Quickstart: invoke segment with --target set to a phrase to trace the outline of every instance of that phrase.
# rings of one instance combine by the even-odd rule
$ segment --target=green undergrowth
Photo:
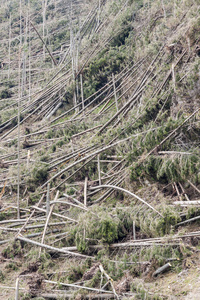
[[[130,249],[123,249],[123,252],[116,255],[114,251],[112,255],[108,255],[108,252],[105,247],[104,249],[98,252],[98,263],[101,263],[105,270],[116,283],[119,280],[127,274],[133,278],[142,276],[145,273],[152,275],[153,272],[159,267],[170,261],[174,272],[179,272],[181,267],[182,262],[184,258],[190,255],[186,248],[182,247],[181,249],[177,246],[172,247],[167,245],[153,245],[149,247]],[[69,267],[67,274],[65,276],[58,278],[61,283],[65,278],[70,282],[80,281],[85,273],[89,270],[97,263],[90,260],[86,260],[85,262],[78,265],[72,263]],[[88,276],[87,286],[92,287],[98,287],[99,281],[101,274],[97,264],[96,272],[94,272],[93,276]],[[151,266],[149,272],[148,271],[149,265]],[[147,262],[147,264],[143,264],[143,262]]]
[[[142,155],[146,154],[153,149],[158,145],[175,129],[182,123],[182,119],[174,120],[172,118],[168,118],[168,119],[164,121],[158,126],[154,123],[153,122],[147,125],[148,126],[143,126],[143,130],[141,131],[145,133],[138,136],[139,137],[134,137],[132,141],[132,150],[128,155],[127,159],[131,162],[132,162],[136,159]],[[171,146],[171,140],[169,139],[161,146],[156,150],[165,151],[170,150]]]
[[[136,278],[137,277],[141,278],[144,274],[151,277],[153,272],[159,267],[170,261],[171,265],[171,271],[176,272],[180,272],[182,261],[185,258],[191,255],[184,246],[180,248],[177,246],[172,247],[167,245],[153,245],[149,247],[130,249],[125,249],[117,254],[114,252],[110,255],[106,247],[98,252],[98,261],[94,261],[90,259],[82,260],[78,265],[74,260],[69,261],[67,269],[63,264],[63,269],[67,271],[65,273],[59,272],[53,276],[52,280],[55,280],[61,283],[66,281],[70,283],[85,280],[85,285],[88,287],[98,288],[101,277],[101,273],[99,267],[100,262],[104,269],[114,282],[114,285],[123,278],[127,278],[131,279],[129,289],[139,292]],[[106,284],[106,278],[102,279],[102,284]],[[62,284],[59,289],[63,289]],[[111,286],[108,286],[108,290],[110,290]]]
[[[98,56],[93,59],[85,69],[84,78],[84,99],[90,96],[104,86],[108,81],[112,79],[112,73],[115,74],[119,73],[122,69],[128,62],[130,54],[130,50],[127,46],[129,36],[130,36],[133,29],[133,24],[134,16],[133,11],[134,9],[131,5],[122,15],[120,19],[116,23],[113,31],[110,33],[112,37],[110,41],[98,55]],[[118,81],[117,85],[120,83]],[[133,42],[132,47],[133,49]],[[101,97],[98,101],[102,98]]]
[[[146,236],[147,237],[159,237],[164,236],[167,234],[173,234],[175,229],[175,227],[174,227],[177,223],[181,221],[181,219],[178,212],[174,208],[166,206],[165,204],[160,204],[162,205],[157,205],[157,210],[161,213],[163,217],[160,216],[154,212],[150,213],[149,210],[144,211],[140,212],[136,218],[136,226],[138,226],[140,232]]]
[[[154,271],[170,260],[172,272],[179,272],[184,265],[184,260],[194,252],[183,238],[183,243],[171,238],[175,234],[180,235],[199,224],[194,222],[183,228],[177,223],[200,215],[199,209],[195,207],[191,209],[173,206],[173,202],[179,198],[173,184],[176,183],[184,200],[185,194],[181,190],[181,184],[191,200],[197,199],[198,194],[188,182],[188,178],[199,190],[200,178],[199,138],[200,134],[199,114],[195,115],[183,126],[160,146],[158,145],[185,121],[199,106],[199,72],[200,60],[199,39],[200,19],[195,11],[199,4],[197,0],[175,1],[173,6],[169,1],[152,1],[130,0],[126,1],[104,1],[100,13],[100,28],[96,27],[98,12],[87,26],[82,45],[78,38],[84,33],[78,29],[85,20],[81,14],[79,20],[72,14],[72,24],[68,23],[68,16],[62,6],[65,1],[61,2],[59,7],[47,1],[47,18],[43,34],[47,45],[58,63],[54,69],[49,55],[42,55],[42,44],[36,42],[36,32],[30,34],[34,60],[30,62],[32,97],[33,105],[38,92],[43,88],[41,96],[38,100],[38,114],[29,119],[20,126],[21,136],[30,132],[24,128],[27,124],[31,129],[30,141],[41,141],[42,145],[31,148],[31,162],[26,168],[27,149],[20,147],[22,163],[20,167],[20,206],[27,209],[36,204],[43,194],[44,198],[41,207],[45,208],[46,187],[42,191],[40,186],[69,165],[105,146],[128,137],[126,141],[100,154],[102,177],[109,175],[109,179],[102,178],[103,183],[124,186],[147,202],[151,207],[122,192],[115,191],[96,205],[96,201],[104,194],[105,190],[93,194],[90,187],[98,185],[98,173],[97,156],[83,167],[83,161],[51,181],[51,200],[55,195],[55,186],[67,179],[59,189],[61,198],[64,192],[83,203],[84,199],[84,180],[88,177],[87,211],[64,204],[55,205],[52,212],[66,215],[76,221],[48,228],[44,243],[58,248],[76,246],[79,253],[90,255],[93,259],[79,260],[42,249],[38,272],[46,278],[62,283],[84,282],[86,286],[98,288],[106,283],[106,279],[102,280],[99,268],[90,276],[85,274],[97,263],[101,263],[106,271],[116,283],[126,276],[132,277],[129,290],[134,293],[136,299],[159,299],[148,293],[145,287],[135,282],[136,277],[146,280],[151,279]],[[88,105],[99,94],[99,90],[112,80],[114,73],[116,89],[123,82],[123,88],[117,93],[119,109],[141,88],[145,87],[125,115],[120,114],[121,121],[116,125],[117,118],[99,134],[94,135],[101,127],[75,138],[71,136],[99,125],[104,126],[116,113],[116,106],[112,105],[109,109],[98,115],[104,105],[103,100],[113,91],[113,85],[88,108],[80,121],[69,121],[78,111],[72,111],[52,123],[57,126],[49,127],[51,121],[71,109],[74,102],[74,91],[77,90],[77,102],[81,104],[81,95],[80,72],[83,77],[83,85],[84,99],[98,92],[84,103]],[[2,110],[0,124],[15,116],[6,129],[2,129],[2,135],[17,124],[17,94],[14,87],[14,69],[9,73],[10,78],[7,85],[8,57],[5,57],[6,66],[2,71],[2,82],[0,94]],[[13,280],[20,267],[15,261],[24,257],[27,263],[38,260],[39,248],[19,241],[5,246],[2,255],[8,262],[5,272],[0,273],[0,281],[6,283],[6,274],[14,272]],[[9,157],[9,166],[3,167],[2,180],[8,180],[9,187],[2,199],[3,210],[8,197],[10,203],[16,201],[17,185],[17,169],[15,163],[18,154]],[[12,63],[20,42],[15,36],[20,32],[17,0],[10,7],[12,27],[11,56]],[[22,80],[23,89],[21,103],[21,120],[36,108],[24,98],[28,95],[28,77]],[[31,7],[35,6],[35,10],[26,11],[41,33],[43,20],[41,12],[42,6],[35,0],[30,0]],[[1,151],[2,163],[6,159],[8,145],[9,154],[17,153],[17,139],[14,131],[14,139],[9,137],[2,144]],[[96,147],[53,168],[56,159],[92,145]],[[76,79],[68,79],[71,70],[72,42],[78,57]],[[45,109],[49,110],[58,96],[63,104],[49,121],[45,119]],[[136,243],[146,239],[161,238],[162,242],[155,241],[155,245],[145,242],[143,247],[133,245],[134,223],[136,232]],[[44,227],[27,231],[24,235],[30,235],[30,239],[41,241],[41,236],[31,236],[31,234],[43,232]],[[130,70],[131,76],[118,80],[121,71],[125,72],[143,58],[141,64]],[[4,8],[0,19],[9,23],[9,9]],[[166,77],[184,50],[186,53],[175,67],[174,73]],[[74,292],[74,299],[83,299],[87,292],[80,291]],[[22,13],[22,33],[25,40],[25,9]],[[6,220],[14,216],[1,211],[0,220]],[[61,81],[53,81],[46,86],[58,70]],[[27,48],[24,55],[24,63],[27,69],[29,56]],[[5,27],[2,40],[8,39],[9,26]],[[70,52],[63,65],[59,64],[69,48]],[[90,6],[96,5],[95,1],[86,1],[85,10]],[[44,133],[36,134],[38,128],[49,128]],[[129,167],[131,169],[124,181],[119,183],[121,175],[128,174]],[[57,222],[61,219],[51,215],[51,222]],[[156,61],[151,65],[162,45],[163,47]],[[113,96],[106,105],[115,104]],[[1,240],[5,240],[6,234],[2,229]],[[124,243],[123,247],[115,247],[114,243]],[[20,215],[25,218],[29,214],[27,210]],[[9,42],[1,49],[6,53]],[[124,157],[122,164],[114,168],[117,164]],[[8,238],[12,238],[12,233],[6,233]],[[64,289],[63,285],[58,285],[58,289]],[[122,173],[115,174],[122,168]],[[51,94],[55,87],[55,95]],[[81,167],[75,175],[72,174]],[[48,87],[50,95],[46,93]],[[74,2],[73,9],[77,8]],[[69,25],[73,27],[70,32]],[[125,95],[121,96],[129,88]]]
[[[37,193],[36,188],[37,190],[38,185],[40,185],[46,181],[48,177],[48,168],[45,163],[45,165],[41,164],[43,163],[37,163],[39,164],[32,169],[31,169],[27,179],[28,185],[28,190],[31,192],[36,192],[35,196]]]
[[[128,215],[123,213],[124,212],[116,211],[114,214],[106,210],[102,207],[95,207],[90,211],[79,215],[79,221],[78,225],[73,228],[71,235],[71,239],[72,243],[75,243],[79,251],[84,253],[88,251],[89,244],[97,244],[101,243],[109,245],[110,244],[121,239],[126,236],[129,232],[132,224],[131,219]]]
[[[7,259],[13,259],[17,256],[18,257],[22,257],[23,251],[22,244],[21,246],[20,242],[16,241],[12,243],[5,248],[3,249],[2,253],[3,257],[5,257]]]
[[[140,206],[127,206],[123,208],[101,207],[94,206],[87,212],[83,213],[79,213],[78,224],[69,227],[70,235],[65,239],[66,246],[72,246],[76,245],[79,252],[84,253],[90,253],[90,245],[94,245],[98,244],[103,245],[106,247],[113,243],[123,241],[131,237],[132,239],[133,231],[133,221],[135,221],[136,230],[136,234],[147,238],[163,236],[167,234],[173,234],[177,223],[181,221],[178,211],[163,204],[156,208],[162,215],[163,217],[159,216],[156,212],[153,212],[148,209],[140,211]],[[77,209],[72,208],[70,216],[74,218],[77,213]]]
[[[56,127],[52,129],[49,130],[46,134],[46,138],[49,139],[57,138],[61,137],[64,142],[69,142],[70,137],[74,135],[90,128],[89,126],[90,125],[85,122],[77,122],[73,123],[68,123],[63,129],[58,127],[58,128]],[[63,121],[63,119],[62,119],[58,121],[60,122]],[[64,120],[68,120],[68,117],[65,119]],[[64,140],[63,138],[64,135]]]
[[[189,151],[185,151],[185,149],[181,149],[172,143],[172,139],[176,138],[176,135],[167,140],[160,146],[159,145],[167,136],[183,122],[183,119],[174,120],[169,118],[159,126],[151,125],[146,134],[142,134],[135,138],[134,139],[132,145],[132,149],[127,157],[130,162],[138,161],[138,157],[142,158],[131,168],[131,179],[135,180],[146,177],[152,180],[158,181],[162,183],[167,183],[173,181],[177,182],[179,181],[183,182],[190,178],[194,179],[195,182],[199,183],[199,171],[200,167],[199,152],[198,148],[189,149]],[[189,141],[192,135],[184,128],[180,129],[185,136],[185,144]],[[143,161],[143,157],[154,148],[156,149],[152,154]],[[159,151],[164,151],[164,153],[161,152],[159,156]]]
[[[153,155],[148,157],[143,164],[139,166],[132,170],[131,177],[132,179],[139,175],[141,178],[146,176],[152,180],[157,181],[163,183],[176,182],[180,182],[184,183],[189,179],[196,183],[200,183],[200,161],[198,153],[184,154],[179,153],[177,154],[167,155],[161,156],[157,156]]]
[[[98,58],[95,58],[86,69],[86,71],[84,77],[84,97],[87,98],[94,93],[104,86],[106,84],[107,84],[109,79],[112,79],[112,73],[116,74],[120,71],[122,63],[125,57],[124,51],[122,49],[120,52],[118,48],[112,48],[107,51],[107,53],[104,49],[99,55]]]

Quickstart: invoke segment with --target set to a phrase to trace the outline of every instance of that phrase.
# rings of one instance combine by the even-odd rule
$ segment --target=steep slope
[[[200,7],[198,1],[108,1],[45,1],[13,1],[2,3],[0,20],[1,44],[0,124],[1,208],[1,252],[2,270],[0,276],[4,299],[13,298],[7,286],[14,287],[19,278],[22,299],[41,297],[48,299],[66,298],[79,299],[169,299],[173,295],[175,299],[191,299],[189,284],[197,291],[198,271],[194,264],[199,265],[198,251],[200,234],[198,230],[200,191],[200,89],[199,85],[200,47]],[[175,295],[173,281],[181,278],[186,285],[178,288]],[[167,283],[173,288],[168,290]],[[162,276],[167,279],[165,285]]]

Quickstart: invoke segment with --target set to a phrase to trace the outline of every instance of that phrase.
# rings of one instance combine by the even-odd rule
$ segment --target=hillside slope
[[[3,299],[13,299],[19,291],[18,299],[137,299],[194,299],[198,295],[199,269],[200,169],[200,9],[199,0],[166,1],[150,0],[107,1],[33,0],[8,0],[0,6],[0,69],[1,73],[0,92],[0,194],[1,206],[0,211],[1,249],[0,294]]]

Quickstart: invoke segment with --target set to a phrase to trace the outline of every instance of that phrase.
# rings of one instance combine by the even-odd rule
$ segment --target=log
[[[59,203],[68,205],[76,207],[82,209],[80,210],[88,211],[88,208],[87,208],[83,206],[77,205],[66,201],[58,200],[56,201],[52,201],[51,204],[54,204]]]
[[[26,238],[30,238],[37,237],[42,235],[42,232],[40,232],[31,234],[25,236]],[[46,236],[48,234],[57,233],[55,232],[60,232],[60,230],[56,229],[55,230],[49,231],[46,232]]]
[[[135,221],[133,221],[133,240],[136,240],[136,234]]]
[[[117,299],[120,299],[117,293],[116,292],[115,288],[113,284],[113,280],[105,271],[101,263],[99,266],[100,272],[101,270],[102,275],[106,275],[105,276],[110,283],[112,289],[114,294]]]
[[[16,288],[17,287],[3,286],[1,284],[0,289],[10,289],[15,290]],[[24,290],[24,291],[27,289],[23,288],[19,288],[19,290]]]
[[[84,206],[87,207],[87,189],[88,181],[88,177],[85,177],[84,191]]]
[[[76,161],[67,167],[63,169],[53,176],[40,187],[43,188],[50,182],[55,179],[62,174],[78,164],[85,161],[89,159],[89,161],[88,162],[94,158],[94,157],[103,152],[111,148],[116,146],[121,143],[125,142],[133,138],[154,130],[158,128],[153,128],[155,129],[151,129],[135,134],[130,136],[124,139],[118,141],[114,143],[107,146],[103,147],[92,153]],[[67,179],[71,178],[72,176],[71,174]],[[66,180],[66,179],[61,183],[63,184]],[[81,168],[79,168],[79,170],[84,166],[83,164]],[[60,184],[56,187],[58,188],[61,184]],[[76,172],[76,171],[72,174],[74,175]]]
[[[77,253],[72,252],[58,248],[53,247],[45,244],[42,244],[38,242],[32,240],[24,237],[20,235],[20,236],[17,237],[17,239],[23,241],[27,243],[33,244],[33,245],[41,247],[48,250],[60,253],[62,253],[66,254],[71,257],[71,256],[75,256],[79,258],[87,258],[94,259],[93,257]]]
[[[168,263],[163,266],[159,268],[154,272],[152,276],[155,277],[164,272],[168,270],[171,266],[171,265],[172,264]]]
[[[100,160],[100,156],[98,153],[98,175],[99,181],[99,185],[101,185],[101,173]]]
[[[65,193],[62,194],[71,201],[73,201],[79,205],[79,206],[83,206],[84,208],[84,204],[80,202],[80,201],[69,195]]]
[[[0,245],[2,245],[8,243],[12,241],[12,239],[8,239],[6,240],[0,241]]]
[[[46,216],[48,216],[50,209],[50,182],[47,186],[46,202]]]
[[[14,223],[18,223],[21,222],[19,223],[25,222],[28,220],[26,219],[17,219],[15,220],[6,220],[0,221],[0,224]],[[37,221],[36,219],[32,219],[32,220]]]
[[[147,241],[138,240],[134,240],[129,242],[121,243],[110,244],[109,247],[110,249],[121,248],[147,247],[155,245],[160,246],[166,246],[166,244],[167,243],[168,246],[178,246],[181,238],[177,237],[173,239],[173,242],[169,242],[167,241],[165,244],[165,240],[161,239],[157,241],[155,239],[151,239]],[[106,246],[100,245],[89,245],[89,248],[96,250],[100,250],[104,248]],[[62,248],[65,250],[74,251],[78,251],[76,246],[70,246],[72,247]],[[200,233],[196,234],[191,236],[200,236]],[[188,234],[187,236],[182,236],[184,237],[188,237]]]
[[[44,280],[45,283],[48,283],[56,285],[61,285],[67,287],[75,288],[80,289],[84,289],[98,293],[100,292],[102,293],[113,294],[113,292],[109,291],[107,291],[100,289],[93,288],[82,286],[75,284],[71,284],[56,282],[57,281]]]
[[[192,222],[200,219],[200,216],[196,216],[198,217],[194,217],[190,219],[177,223],[175,226],[179,226],[184,224]]]
[[[200,194],[200,190],[189,180],[187,180],[190,185]]]
[[[174,182],[174,186],[177,194],[180,201],[182,201],[182,198],[177,186],[176,182]]]
[[[41,243],[44,244],[44,241],[45,235],[49,221],[54,207],[54,204],[53,204],[50,209],[49,213],[46,219],[46,223],[45,224],[43,233]],[[55,201],[57,200],[59,193],[59,192],[58,190],[55,197]],[[40,246],[39,255],[39,259],[41,255],[41,248]]]
[[[0,230],[4,231],[17,232],[18,232],[18,229],[11,228],[5,227],[0,227]]]
[[[180,182],[179,181],[179,185],[181,188],[182,192],[184,195],[187,201],[191,201],[190,200],[187,194],[186,193],[184,188]]]
[[[21,229],[18,231],[18,236],[26,227],[26,226],[31,219],[34,214],[36,210],[37,209],[34,209],[31,214],[25,222]],[[37,205],[35,206],[39,207],[39,206],[43,200],[44,196],[43,194]]]
[[[29,229],[42,228],[46,225],[44,224],[37,224],[39,225],[26,226],[27,231]],[[58,222],[54,223],[49,223],[48,226],[62,226],[63,224],[63,226],[67,224],[67,222]]]
[[[46,299],[73,299],[74,295],[66,292],[67,293],[62,293],[60,290],[59,292],[53,293],[39,293],[35,296],[40,297],[42,297]],[[106,293],[108,294],[90,294],[82,296],[82,299],[86,299],[90,300],[91,299],[95,300],[104,299],[113,299],[113,295]]]
[[[162,214],[160,213],[153,207],[145,201],[138,196],[127,190],[119,187],[118,186],[108,185],[100,185],[102,186],[90,187],[91,190],[93,190],[101,188],[110,188],[114,189],[119,190],[128,194],[132,196],[141,202],[146,205],[157,213],[163,218]]]
[[[78,223],[78,221],[65,216],[60,214],[54,213],[51,214],[61,218],[74,222]],[[31,206],[35,209],[46,213],[46,210],[35,206]]]
[[[71,138],[73,139],[85,134],[87,134],[87,133],[99,128],[100,127],[103,125],[98,125],[92,128],[90,128],[79,133],[72,135]]]
[[[86,165],[91,161],[92,161],[95,156],[93,156],[89,159],[80,167],[74,172],[66,178],[60,183],[59,184],[56,188],[57,189],[59,187],[71,178],[83,168],[84,168],[85,164]]]
[[[19,298],[19,276],[16,280],[16,284],[15,295],[15,300],[18,300]]]
[[[193,206],[197,205],[196,206],[200,205],[200,200],[193,200],[189,201],[177,201],[173,202],[174,205],[187,206],[185,207],[192,205]]]
[[[162,155],[163,153],[163,155],[167,154],[172,155],[192,155],[192,153],[191,152],[187,152],[175,151],[160,151],[157,153]]]
[[[184,125],[194,116],[200,111],[200,108],[197,109],[188,117],[176,128],[169,134],[157,145],[140,161],[140,163],[144,162],[151,154],[156,152],[160,147],[161,146],[169,139],[174,135],[178,133],[176,132]]]
[[[36,28],[33,24],[34,23],[30,22],[31,25],[37,34],[40,39],[44,45],[48,53],[52,59],[54,63],[55,67],[57,64],[53,56],[47,46],[43,39]]]

